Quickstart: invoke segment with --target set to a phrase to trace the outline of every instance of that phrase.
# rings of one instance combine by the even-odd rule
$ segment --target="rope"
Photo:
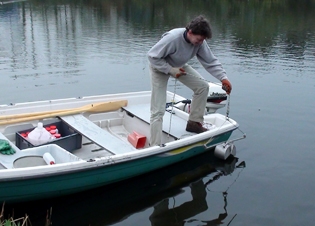
[[[172,123],[172,119],[174,104],[175,97],[176,93],[177,84],[177,80],[175,77],[174,87],[173,98],[171,102],[171,110],[170,115],[171,113],[170,117],[169,126],[168,135],[168,139],[170,136],[171,127]]]
[[[230,104],[230,95],[228,95],[228,100],[226,114],[226,119],[229,120]]]

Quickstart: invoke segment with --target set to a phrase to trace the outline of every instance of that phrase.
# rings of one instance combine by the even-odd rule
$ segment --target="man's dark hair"
[[[190,29],[192,33],[196,35],[201,35],[207,38],[208,39],[212,38],[212,33],[211,29],[210,24],[202,15],[200,15],[195,18],[186,26],[186,30],[189,31]]]

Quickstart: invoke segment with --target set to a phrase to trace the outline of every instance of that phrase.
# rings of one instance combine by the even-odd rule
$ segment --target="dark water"
[[[47,1],[40,0],[11,3],[0,5],[0,104],[49,99],[134,91],[150,90],[146,52],[159,38],[162,33],[172,28],[185,26],[190,19],[199,14],[205,14],[211,22],[214,35],[209,44],[224,66],[233,85],[229,115],[240,124],[240,129],[247,134],[247,139],[236,142],[238,158],[226,163],[218,161],[209,153],[187,162],[123,183],[64,198],[13,205],[6,205],[5,209],[8,216],[14,208],[16,218],[28,213],[33,225],[44,225],[46,211],[52,209],[52,225],[233,225],[313,225],[315,218],[315,179],[314,175],[315,147],[315,99],[315,1],[308,0],[242,1],[214,0],[210,1],[119,0],[115,1],[100,0],[84,1]],[[207,73],[194,58],[190,63],[209,81],[217,81]],[[183,86],[177,87],[176,92],[189,98],[192,92]],[[174,81],[169,81],[169,90],[174,92]]]

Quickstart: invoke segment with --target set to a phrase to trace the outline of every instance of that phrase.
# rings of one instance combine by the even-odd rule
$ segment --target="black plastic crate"
[[[61,121],[60,121],[53,123],[49,124],[45,124],[42,126],[46,127],[54,125],[57,127],[59,135],[61,133],[61,137],[40,145],[37,145],[40,146],[48,144],[55,144],[66,150],[70,152],[77,149],[80,149],[82,145],[82,135],[78,133],[70,127],[65,123]],[[35,128],[30,128],[30,129],[17,132],[16,135],[16,145],[20,150],[33,147],[38,147],[34,145],[24,138],[21,134],[29,132],[30,132]]]

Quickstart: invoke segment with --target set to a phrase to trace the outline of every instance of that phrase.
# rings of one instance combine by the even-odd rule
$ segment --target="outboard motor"
[[[206,109],[207,114],[214,113],[219,109],[225,107],[226,103],[227,97],[226,91],[223,90],[221,84],[209,83],[209,91],[207,100]]]
[[[226,93],[222,88],[221,84],[209,83],[209,91],[206,105],[205,114],[209,114],[214,113],[219,109],[225,107],[227,98],[227,94]],[[173,103],[175,107],[188,113],[190,113],[190,108],[191,100],[187,99],[177,102],[178,103]],[[172,103],[167,103],[166,106],[166,110],[170,110]]]

